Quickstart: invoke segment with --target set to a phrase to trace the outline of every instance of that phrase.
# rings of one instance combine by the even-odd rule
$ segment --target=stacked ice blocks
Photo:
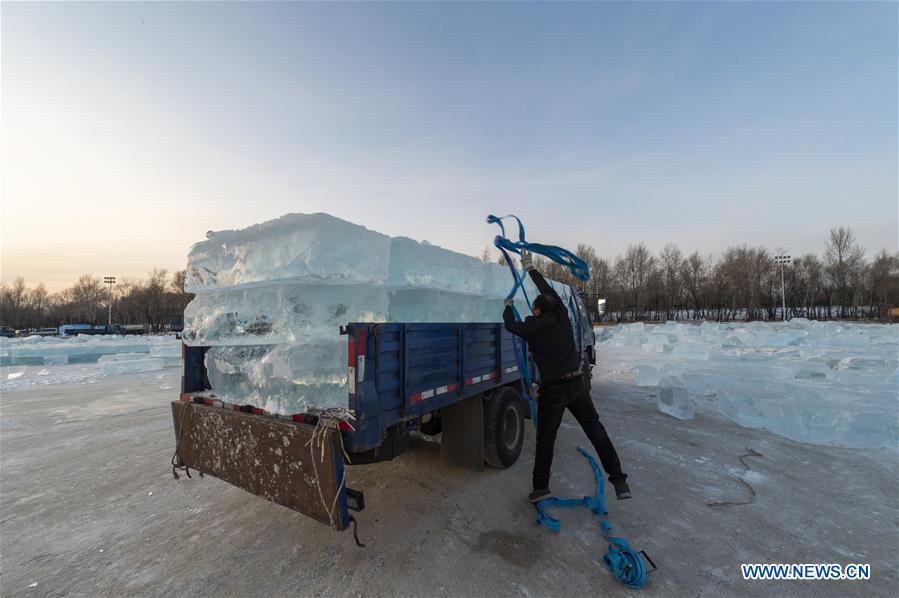
[[[659,411],[680,419],[691,419],[696,411],[715,411],[746,427],[762,428],[797,441],[860,448],[880,447],[895,448],[899,439],[899,332],[895,325],[812,321],[797,318],[787,322],[764,322],[692,325],[669,321],[663,325],[630,324],[601,329],[597,360],[604,372],[628,371],[638,387],[656,387]]]
[[[185,343],[208,346],[207,367],[214,392],[229,401],[256,405],[272,412],[288,414],[346,405],[347,389],[346,339],[339,336],[339,327],[349,322],[500,322],[505,297],[512,285],[508,268],[404,237],[390,237],[326,214],[292,214],[241,230],[208,233],[207,240],[193,246],[188,259],[187,290],[197,295],[185,311]],[[523,315],[530,313],[521,291],[515,301]],[[525,289],[532,300],[538,293],[528,279]],[[571,291],[566,285],[555,285],[566,300]]]

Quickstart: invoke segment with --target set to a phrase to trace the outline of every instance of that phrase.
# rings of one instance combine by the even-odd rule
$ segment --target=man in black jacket
[[[584,383],[580,355],[574,341],[573,333],[566,306],[560,297],[535,268],[530,253],[522,251],[521,264],[529,273],[540,294],[533,302],[532,314],[522,322],[516,321],[511,308],[512,300],[507,300],[503,318],[508,331],[526,340],[540,373],[536,454],[533,473],[533,490],[529,496],[530,502],[537,502],[552,496],[549,483],[555,441],[566,407],[572,413],[594,446],[619,500],[629,498],[631,494],[616,451],[599,417]]]

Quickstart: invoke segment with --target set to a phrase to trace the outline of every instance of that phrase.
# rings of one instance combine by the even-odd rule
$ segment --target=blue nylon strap
[[[522,249],[543,255],[556,262],[569,268],[573,275],[584,281],[589,280],[589,266],[569,251],[558,247],[526,242],[525,234],[525,228],[520,219],[513,215],[498,217],[488,214],[487,223],[497,223],[501,230],[501,234],[495,238],[494,243],[503,256],[511,272],[514,284],[506,299],[513,299],[520,288],[529,307],[531,302],[523,282],[524,273],[520,273],[515,267],[509,251],[520,254]],[[523,381],[523,396],[527,400],[531,414],[531,418],[535,431],[537,428],[537,408],[536,403],[530,395],[532,380],[527,363],[526,353],[520,339],[515,337],[516,354]],[[518,223],[519,242],[514,242],[507,238],[503,221],[507,218],[512,218]],[[513,303],[512,310],[516,321],[522,321],[521,315]]]
[[[582,281],[588,281],[590,276],[588,264],[579,258],[573,253],[560,247],[528,242],[525,237],[525,229],[520,219],[513,215],[498,217],[490,214],[487,218],[487,223],[495,223],[499,225],[502,234],[495,238],[494,245],[499,249],[519,253],[523,250],[542,255],[559,264],[569,268],[573,276]],[[507,238],[504,226],[502,221],[507,218],[514,218],[518,224],[519,230],[519,241],[513,241]]]
[[[545,510],[554,507],[566,508],[584,506],[602,518],[600,522],[603,536],[608,543],[607,553],[602,557],[607,568],[613,576],[625,585],[632,588],[638,588],[645,584],[647,572],[640,554],[632,549],[625,538],[611,535],[612,526],[604,516],[608,514],[604,504],[602,471],[594,458],[580,446],[577,450],[587,459],[593,470],[596,480],[597,487],[595,496],[586,496],[580,499],[549,498],[536,503],[536,523],[557,532],[562,528],[560,522]]]

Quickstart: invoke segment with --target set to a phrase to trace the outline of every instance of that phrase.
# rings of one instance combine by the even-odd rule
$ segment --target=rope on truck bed
[[[328,515],[330,526],[336,529],[335,513],[340,493],[344,488],[346,483],[346,468],[343,469],[343,475],[330,508],[328,508],[321,488],[315,460],[315,442],[318,438],[321,449],[319,458],[320,462],[324,463],[325,445],[323,437],[328,428],[333,428],[337,430],[337,435],[340,441],[341,452],[347,462],[349,462],[349,456],[343,444],[343,438],[339,428],[341,422],[347,425],[352,430],[356,430],[351,422],[355,420],[355,414],[346,407],[333,407],[332,408],[311,410],[310,414],[317,416],[317,421],[311,437],[307,444],[310,448],[310,454],[312,458],[313,471],[316,485],[323,508]],[[357,520],[350,515],[350,520],[353,525],[353,534],[356,545],[364,549],[365,545],[359,540],[357,528]]]

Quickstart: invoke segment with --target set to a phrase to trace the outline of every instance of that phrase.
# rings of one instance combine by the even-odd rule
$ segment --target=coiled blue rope
[[[604,503],[602,471],[594,458],[582,448],[578,447],[578,451],[587,459],[593,470],[596,480],[596,494],[578,499],[568,499],[554,497],[542,500],[535,505],[537,512],[536,523],[557,532],[562,528],[560,522],[545,511],[551,507],[573,507],[584,506],[603,519],[600,523],[603,535],[608,543],[607,553],[603,556],[603,560],[610,573],[623,584],[632,588],[638,588],[644,585],[648,572],[639,552],[634,551],[623,537],[611,536],[612,526],[605,517],[607,513]]]

